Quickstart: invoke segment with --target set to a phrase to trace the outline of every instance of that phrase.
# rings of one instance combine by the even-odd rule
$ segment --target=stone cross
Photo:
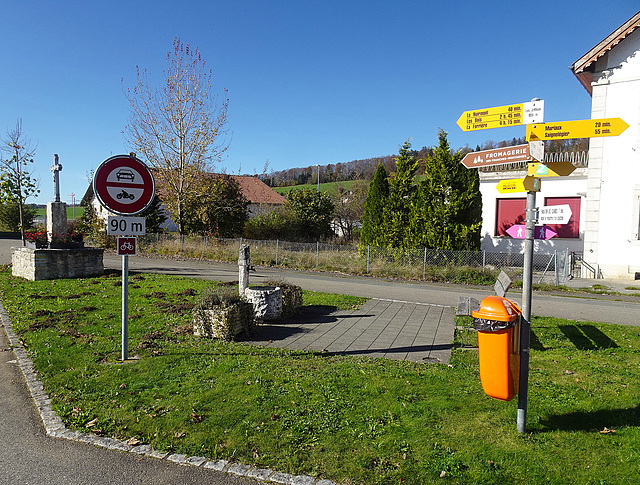
[[[49,168],[52,172],[54,185],[54,197],[53,202],[61,202],[60,198],[60,194],[59,173],[63,167],[59,162],[59,158],[57,154],[54,154],[54,164]]]

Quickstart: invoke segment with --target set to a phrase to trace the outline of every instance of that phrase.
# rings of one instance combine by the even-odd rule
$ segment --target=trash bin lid
[[[508,299],[497,296],[487,296],[482,301],[479,309],[472,312],[472,317],[477,318],[505,322],[512,322],[516,320],[521,312],[517,306]]]

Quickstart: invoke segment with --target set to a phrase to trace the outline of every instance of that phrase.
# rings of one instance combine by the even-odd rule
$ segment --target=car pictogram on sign
[[[125,179],[126,180],[130,180],[132,183],[135,179],[135,176],[133,172],[129,169],[121,169],[116,173],[116,177],[118,181]]]

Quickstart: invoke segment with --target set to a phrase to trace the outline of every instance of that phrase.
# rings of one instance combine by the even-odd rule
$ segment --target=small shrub
[[[229,307],[244,302],[243,297],[239,295],[238,291],[233,288],[219,288],[213,287],[205,289],[200,299],[195,308],[195,310],[213,309],[216,307]]]

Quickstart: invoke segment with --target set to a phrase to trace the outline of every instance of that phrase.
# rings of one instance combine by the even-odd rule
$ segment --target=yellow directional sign
[[[615,136],[619,135],[630,126],[620,118],[607,118],[601,119],[578,120],[549,123],[527,124],[526,141],[541,141],[559,139],[590,138],[592,137]]]
[[[523,103],[517,104],[473,110],[463,112],[457,122],[458,126],[464,131],[472,131],[484,129],[522,125],[523,123]]]
[[[540,191],[541,182],[540,179],[528,175],[521,179],[516,179],[502,180],[497,186],[497,190],[501,193],[528,192],[530,191],[535,192]]]
[[[551,162],[547,164],[539,163],[531,163],[528,167],[528,175],[538,177],[568,176],[577,168],[570,162],[564,161],[562,162]]]

